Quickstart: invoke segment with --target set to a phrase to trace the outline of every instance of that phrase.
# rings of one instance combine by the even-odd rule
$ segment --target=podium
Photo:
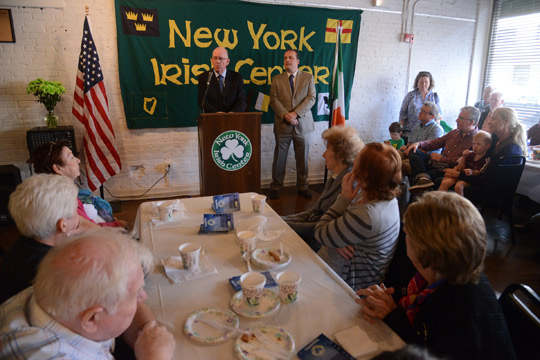
[[[239,112],[237,113],[215,113],[201,114],[198,119],[199,164],[200,186],[200,196],[208,196],[236,192],[260,192],[261,122],[262,112]]]

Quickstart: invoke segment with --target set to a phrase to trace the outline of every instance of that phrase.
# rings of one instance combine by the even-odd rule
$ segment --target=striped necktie
[[[218,75],[218,79],[219,89],[222,96],[224,91],[223,77],[222,75]]]
[[[289,77],[289,81],[291,90],[291,94],[294,94],[294,75],[291,74]]]

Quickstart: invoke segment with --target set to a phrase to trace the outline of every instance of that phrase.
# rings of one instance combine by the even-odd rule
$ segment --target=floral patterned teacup
[[[278,285],[279,291],[279,295],[283,303],[291,303],[297,300],[298,294],[299,284],[301,280],[301,275],[295,272],[289,271],[284,271],[277,274],[276,279]]]
[[[255,250],[257,242],[257,233],[253,232],[254,231],[244,230],[246,231],[241,231],[237,233],[237,235],[240,245],[241,255],[242,255],[247,252],[251,252]]]
[[[195,243],[186,243],[179,246],[180,256],[181,254],[184,269],[190,271],[195,270],[199,267],[199,262],[201,246]]]
[[[253,211],[257,213],[264,212],[265,208],[266,200],[266,196],[262,195],[253,195],[255,196],[251,196]]]
[[[257,306],[259,305],[262,292],[263,292],[266,281],[266,277],[262,274],[258,272],[250,272],[243,274],[240,278],[240,282],[242,289],[244,298],[249,306]]]

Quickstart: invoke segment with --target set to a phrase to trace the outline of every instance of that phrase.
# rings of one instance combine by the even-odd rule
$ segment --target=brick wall
[[[413,46],[400,42],[402,1],[384,0],[384,7],[374,8],[371,1],[342,0],[332,2],[337,6],[361,8],[365,10],[362,17],[356,75],[351,96],[350,124],[357,128],[365,142],[380,141],[388,138],[387,126],[397,119],[403,95],[412,88],[412,82],[419,70],[431,71],[436,81],[436,90],[440,96],[444,119],[453,126],[460,107],[465,105],[468,97],[474,99],[478,93],[480,66],[484,62],[472,57],[485,47],[486,19],[490,11],[479,11],[481,6],[486,7],[487,0],[422,0],[415,7],[414,30],[415,37]],[[28,157],[25,136],[27,130],[35,126],[43,126],[44,106],[37,103],[24,91],[28,82],[38,77],[62,82],[67,91],[57,109],[61,125],[73,124],[76,129],[79,150],[82,144],[81,129],[71,114],[77,57],[79,53],[85,5],[89,3],[81,0],[65,1],[64,8],[33,8],[11,7],[17,43],[0,43],[0,164],[13,164],[21,168],[24,178],[30,175],[25,163]],[[125,121],[119,85],[114,4],[112,0],[95,0],[91,5],[91,28],[98,48],[110,105],[110,116],[114,126],[123,163],[123,171],[105,184],[114,195],[139,195],[164,174],[166,165],[172,164],[171,174],[159,183],[147,196],[169,196],[181,194],[199,194],[196,128],[179,128],[128,130]],[[316,130],[311,136],[309,166],[311,183],[321,181],[324,170],[322,155],[324,148],[320,135],[327,125],[316,122]],[[267,186],[271,180],[271,168],[274,145],[272,125],[262,125],[262,185]],[[287,166],[286,184],[295,184],[294,157],[291,149]],[[283,3],[303,5],[302,1],[279,1]],[[310,4],[326,4],[327,0],[319,1],[310,0]],[[485,35],[479,40],[478,32]]]

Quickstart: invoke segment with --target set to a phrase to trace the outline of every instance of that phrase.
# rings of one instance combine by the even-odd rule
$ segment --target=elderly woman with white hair
[[[43,174],[37,174],[27,179],[17,186],[16,190],[11,194],[8,207],[11,215],[16,224],[18,231],[23,235],[13,245],[0,263],[0,303],[29,286],[35,275],[37,267],[47,252],[65,235],[70,235],[80,232],[87,227],[85,222],[81,227],[81,220],[77,212],[77,196],[78,190],[75,184],[67,177]]]

